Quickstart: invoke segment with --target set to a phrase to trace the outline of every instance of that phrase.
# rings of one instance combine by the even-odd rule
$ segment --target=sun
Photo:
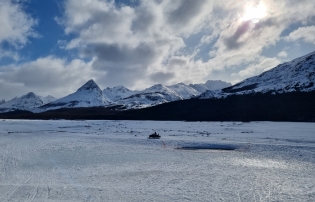
[[[253,5],[247,6],[245,10],[245,12],[242,18],[242,21],[252,21],[253,23],[257,23],[263,18],[267,15],[267,9],[265,5],[261,1],[259,4],[255,6]]]

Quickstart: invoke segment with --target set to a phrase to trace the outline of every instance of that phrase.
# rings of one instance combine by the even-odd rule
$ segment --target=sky
[[[32,92],[42,96],[51,95],[59,98],[74,92],[89,79],[93,79],[102,89],[119,85],[136,90],[140,90],[155,84],[171,85],[181,82],[188,84],[193,83],[203,83],[209,80],[223,80],[234,84],[283,63],[311,52],[315,51],[315,0],[223,0],[82,0],[0,0],[0,99],[8,100]]]

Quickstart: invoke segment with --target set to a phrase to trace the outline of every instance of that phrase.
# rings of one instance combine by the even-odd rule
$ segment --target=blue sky
[[[73,92],[88,80],[93,79],[103,88],[123,85],[132,89],[143,89],[157,83],[168,85],[182,82],[187,83],[203,83],[208,80],[222,80],[235,83],[274,67],[279,64],[306,54],[315,50],[315,3],[311,0],[281,0],[277,1],[267,0],[228,0],[224,1],[202,0],[88,0],[0,0],[0,99],[9,99],[31,92],[44,96],[50,94],[57,97],[61,97]]]

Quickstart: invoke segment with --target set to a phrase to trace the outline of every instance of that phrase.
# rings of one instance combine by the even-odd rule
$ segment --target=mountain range
[[[98,107],[101,106],[103,107],[120,106],[116,109],[136,109],[148,107],[174,101],[187,99],[198,96],[207,90],[214,89],[220,89],[231,85],[230,83],[219,81],[208,81],[204,84],[192,84],[188,85],[181,83],[169,86],[165,86],[158,84],[141,91],[134,91],[120,85],[112,88],[107,87],[103,90],[91,79],[77,90],[77,91],[69,95],[59,99],[54,98],[53,96],[41,97],[32,92],[20,97],[17,97],[7,102],[2,101],[0,105],[0,113],[4,113],[19,110],[23,110],[38,113],[50,110],[54,110],[62,108]]]

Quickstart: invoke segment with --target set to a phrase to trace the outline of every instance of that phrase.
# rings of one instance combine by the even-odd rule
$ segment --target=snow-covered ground
[[[315,123],[289,123],[255,122],[248,123],[232,122],[164,122],[142,121],[67,121],[63,120],[47,121],[0,120],[0,201],[164,201],[309,201],[315,201]],[[186,147],[202,147],[207,148],[212,146],[235,148],[235,150],[183,150],[177,148]],[[157,140],[147,139],[148,135],[155,131],[159,132],[162,138]]]

